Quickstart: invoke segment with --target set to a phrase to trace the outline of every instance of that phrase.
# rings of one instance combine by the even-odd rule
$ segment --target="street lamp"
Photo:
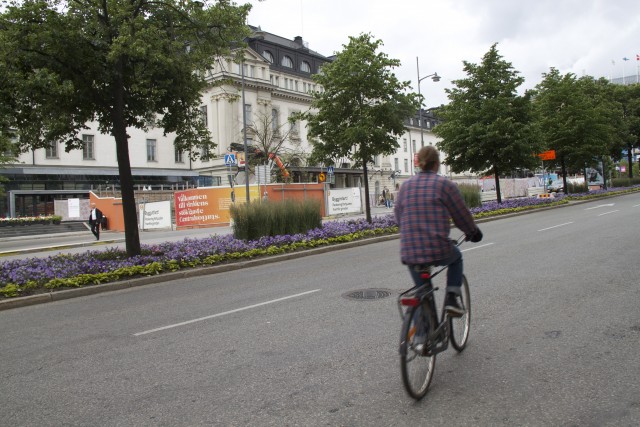
[[[243,59],[240,64],[241,72],[241,80],[242,102],[243,135],[244,160],[245,162],[245,182],[246,200],[247,206],[250,202],[249,183],[249,170],[247,138],[247,119],[246,115],[245,92],[245,84],[244,61],[244,57]]]
[[[419,60],[416,56],[417,71],[418,93],[421,99],[420,104],[419,118],[420,134],[421,146],[424,146],[423,129],[424,122],[422,112],[422,100],[420,86],[421,81],[427,78],[431,78],[433,82],[439,82],[441,77],[435,72],[426,76],[420,77],[419,64]],[[410,147],[410,155],[411,153],[411,149],[413,144],[411,142]],[[413,161],[413,156],[410,160]]]

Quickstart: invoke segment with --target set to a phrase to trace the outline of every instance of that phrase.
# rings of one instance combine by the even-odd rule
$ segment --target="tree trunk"
[[[368,179],[368,174],[367,163],[366,159],[363,163],[364,187],[365,185],[365,206],[366,220],[368,223],[372,223],[372,220],[370,206],[369,186]]]
[[[561,162],[561,167],[563,183],[563,191],[565,195],[567,194],[566,167],[566,165],[564,155],[563,156],[562,154],[560,164]],[[587,190],[588,188],[587,177],[585,174],[585,183],[587,183]]]
[[[126,250],[128,258],[141,254],[141,246],[139,236],[138,226],[135,202],[134,186],[130,163],[128,148],[128,137],[126,133],[126,128],[122,122],[119,126],[114,124],[114,135],[116,142],[116,147],[121,191],[122,195],[122,205],[124,221]]]
[[[136,211],[134,187],[128,148],[128,138],[125,120],[124,119],[124,86],[121,80],[114,85],[112,117],[113,123],[112,132],[116,142],[116,149],[119,172],[125,232],[125,240],[127,256],[130,257],[136,256],[141,254],[141,248]]]
[[[633,178],[633,147],[630,143],[627,148],[627,155],[629,172],[628,175],[630,179]]]
[[[499,177],[499,173],[498,169],[495,165],[494,168],[494,176],[497,199],[498,204],[502,203],[501,193]]]

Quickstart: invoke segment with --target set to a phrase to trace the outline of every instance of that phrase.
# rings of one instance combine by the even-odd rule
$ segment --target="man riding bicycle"
[[[482,241],[482,233],[475,223],[456,184],[450,180],[437,174],[440,164],[438,151],[432,146],[422,147],[418,154],[418,163],[421,171],[403,184],[400,189],[395,202],[395,217],[400,230],[401,260],[403,264],[408,265],[414,283],[418,286],[422,284],[420,271],[424,265],[448,266],[447,275],[447,291],[445,299],[445,309],[452,318],[462,316],[464,312],[457,299],[461,294],[460,287],[462,283],[463,269],[462,255],[459,249],[450,239],[450,218],[472,243]]]

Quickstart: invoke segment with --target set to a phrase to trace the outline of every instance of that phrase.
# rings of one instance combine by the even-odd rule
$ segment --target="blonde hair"
[[[437,150],[432,146],[425,146],[420,149],[417,155],[418,159],[418,164],[421,170],[425,171],[434,170],[440,162],[439,159],[439,154]]]

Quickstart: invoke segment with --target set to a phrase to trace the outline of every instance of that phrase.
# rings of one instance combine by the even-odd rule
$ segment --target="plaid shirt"
[[[431,263],[445,259],[451,255],[453,245],[449,238],[451,217],[457,227],[467,235],[472,235],[476,228],[473,218],[465,204],[459,189],[452,181],[433,172],[427,172],[423,171],[412,177],[401,186],[395,204],[395,217],[400,229],[401,245],[401,259],[404,264],[410,265]]]

